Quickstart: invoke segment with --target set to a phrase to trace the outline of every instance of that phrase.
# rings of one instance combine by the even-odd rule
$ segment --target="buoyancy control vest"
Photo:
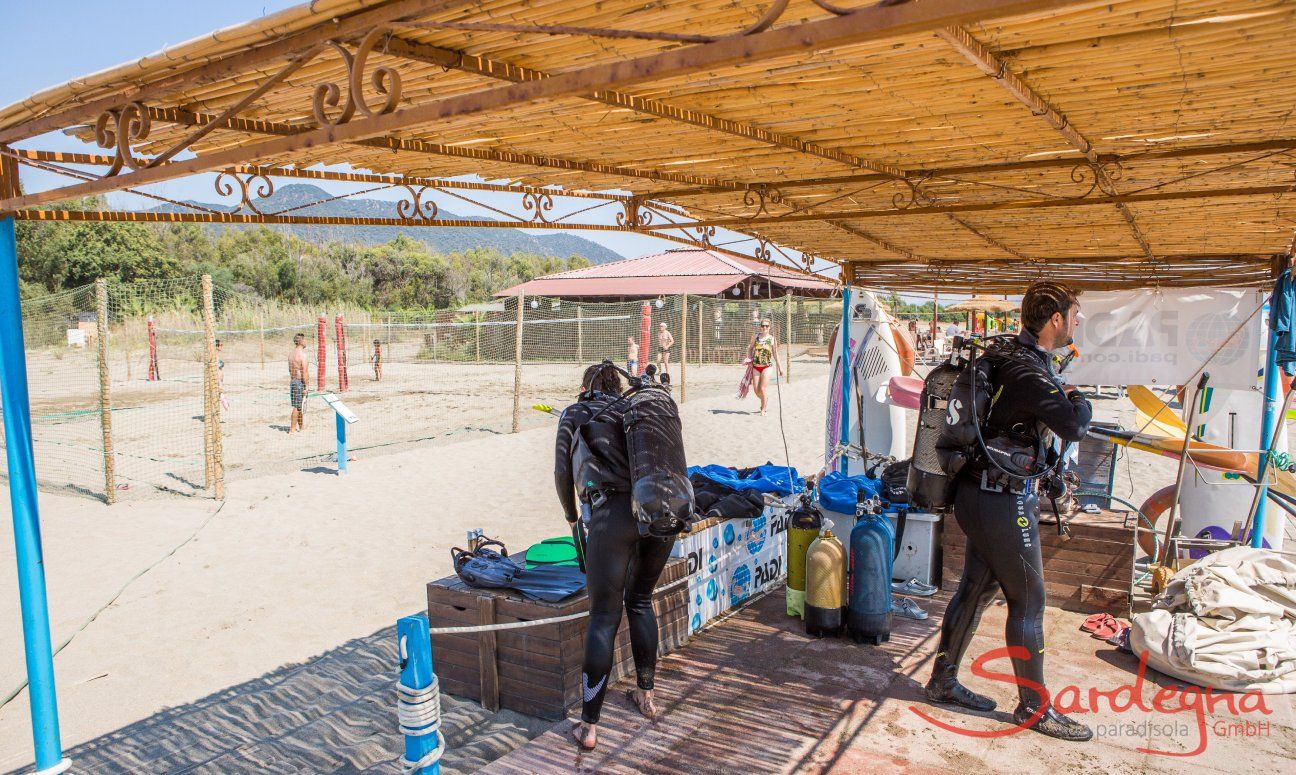
[[[589,502],[598,498],[600,493],[630,490],[630,468],[623,425],[625,412],[628,402],[620,396],[601,392],[590,392],[581,395],[579,400],[590,417],[576,428],[572,446],[572,473],[578,496],[582,501]]]

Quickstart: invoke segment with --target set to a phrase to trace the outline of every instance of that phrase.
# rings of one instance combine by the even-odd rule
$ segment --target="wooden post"
[[[96,303],[96,331],[98,342],[98,361],[101,426],[103,453],[103,469],[106,503],[111,504],[115,502],[115,471],[110,392],[109,355],[109,306],[106,280],[100,279],[95,282]]]
[[[792,356],[791,351],[792,329],[792,320],[791,303],[792,295],[789,289],[785,296],[785,320],[786,322],[784,334],[785,342],[785,350],[784,377],[789,384],[791,381],[790,376]]]
[[[525,297],[524,293],[519,292],[517,299],[516,328],[515,335],[515,366],[513,400],[512,433],[517,433],[520,428],[520,411],[522,366],[523,332]]]
[[[686,374],[687,354],[687,340],[688,336],[687,325],[688,313],[687,315],[688,298],[688,294],[683,294],[681,298],[681,330],[680,341],[681,345],[680,354],[680,402],[683,403],[686,399],[686,394],[687,378]]]
[[[492,712],[499,710],[499,689],[497,636],[494,631],[479,632],[479,674],[482,706]],[[496,599],[488,595],[479,595],[477,599],[479,610],[479,624],[490,625],[496,623]]]
[[[219,421],[219,382],[215,344],[215,325],[212,281],[210,275],[203,275],[201,279],[202,287],[202,312],[204,327],[204,410],[205,474],[206,486],[214,490],[214,497],[219,500],[224,498],[224,476],[222,454],[222,442]]]
[[[475,330],[475,358],[476,362],[481,362],[481,311],[474,312]]]
[[[261,368],[264,372],[266,363],[265,336],[265,332],[264,309],[258,309],[258,324]]]
[[[697,362],[701,364],[705,363],[704,350],[704,344],[705,340],[704,333],[705,328],[704,313],[705,304],[699,299],[697,334],[698,346],[698,355]]]
[[[577,326],[577,359],[578,363],[584,363],[583,346],[583,327],[582,323],[583,313],[583,308],[578,301],[576,310]]]
[[[932,330],[931,334],[933,346],[939,329],[939,291],[934,289],[933,296]]]

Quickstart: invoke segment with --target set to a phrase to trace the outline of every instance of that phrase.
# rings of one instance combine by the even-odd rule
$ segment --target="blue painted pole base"
[[[339,475],[347,473],[347,452],[346,429],[347,423],[341,415],[335,413],[336,430],[337,450],[338,471]]]
[[[418,775],[439,775],[441,771],[439,761],[444,751],[444,740],[440,734],[440,707],[439,690],[434,672],[428,619],[422,614],[401,618],[397,624],[398,647],[401,660],[398,705],[401,732],[404,736],[404,764],[408,766],[421,762],[427,763],[408,771]]]

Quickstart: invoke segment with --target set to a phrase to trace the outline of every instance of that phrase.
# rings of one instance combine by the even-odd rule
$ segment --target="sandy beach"
[[[238,706],[241,698],[334,659],[358,643],[388,643],[395,619],[424,609],[424,583],[450,573],[449,549],[475,526],[517,548],[566,531],[552,491],[552,423],[535,423],[519,434],[485,435],[385,454],[360,454],[345,478],[314,462],[296,471],[232,481],[226,502],[172,496],[131,501],[108,507],[84,497],[41,493],[46,568],[55,645],[76,636],[55,661],[65,749],[98,740],[89,748],[108,750],[107,735],[127,728],[165,733],[166,709]],[[826,364],[798,363],[793,382],[781,385],[782,425],[775,402],[768,417],[757,416],[755,400],[715,394],[687,401],[682,408],[689,462],[742,466],[783,460],[784,437],[792,464],[804,472],[816,471],[822,460]],[[1174,461],[1138,453],[1120,459],[1115,492],[1137,502],[1173,477]],[[0,711],[0,772],[32,761],[26,692]],[[477,766],[548,727],[515,715],[490,719],[473,705],[458,718],[499,743],[497,753],[477,751]],[[0,629],[0,689],[6,693],[24,677],[21,635],[16,625]],[[393,761],[399,750],[369,744],[321,760],[363,769]],[[379,691],[389,691],[397,666],[371,661],[350,666]],[[0,619],[14,624],[20,619],[14,574],[0,573]],[[1109,391],[1095,402],[1101,416],[1129,420],[1133,410]],[[0,530],[0,565],[13,568],[12,534]],[[257,714],[272,710],[252,702],[245,728],[257,730]],[[393,716],[382,722],[381,732],[395,742]],[[371,719],[392,715],[381,702]],[[311,708],[316,702],[309,693],[295,696]],[[363,741],[378,731],[351,730]],[[91,624],[86,620],[122,592]],[[447,706],[447,728],[454,725],[453,707]]]

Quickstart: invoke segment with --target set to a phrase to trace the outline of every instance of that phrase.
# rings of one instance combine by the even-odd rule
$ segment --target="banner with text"
[[[1081,322],[1075,339],[1081,355],[1066,372],[1066,381],[1076,384],[1101,385],[1183,385],[1204,366],[1211,376],[1212,387],[1249,390],[1257,385],[1264,312],[1257,312],[1267,295],[1257,290],[1202,289],[1140,290],[1113,292],[1085,292],[1081,297]]]

